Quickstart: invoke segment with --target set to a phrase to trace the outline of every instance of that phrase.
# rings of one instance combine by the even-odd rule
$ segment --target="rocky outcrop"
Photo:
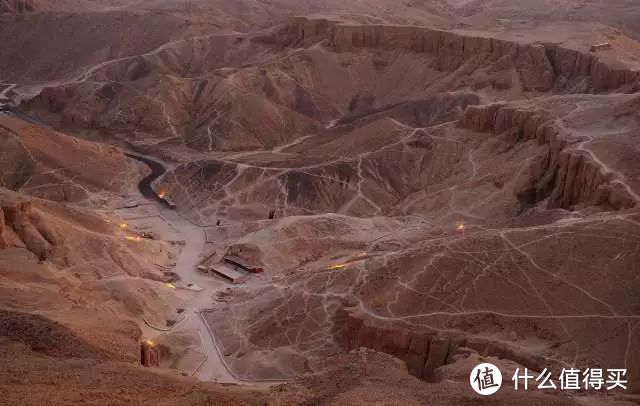
[[[492,341],[488,339],[468,336],[463,333],[443,333],[432,330],[421,330],[414,327],[382,322],[370,319],[358,313],[351,313],[347,315],[346,324],[347,345],[349,349],[355,349],[363,347],[392,355],[406,362],[409,372],[416,377],[430,381],[437,381],[441,380],[439,368],[453,361],[453,357],[469,349],[473,350],[484,356],[493,356],[514,361],[532,370],[539,371],[549,365],[547,361],[543,356],[530,353],[520,348],[513,347],[503,342]]]
[[[8,244],[7,238],[5,234],[6,230],[6,227],[4,215],[4,211],[0,209],[0,249],[3,249],[7,248]]]
[[[616,182],[613,175],[604,171],[600,165],[593,161],[590,155],[580,152],[563,151],[558,158],[557,173],[554,168],[555,186],[549,198],[549,208],[570,208],[580,203],[586,202],[588,204],[600,205],[616,210],[627,209],[635,206],[635,201],[621,184]],[[550,168],[546,165],[539,169],[548,172]],[[544,172],[543,178],[549,176]]]
[[[141,342],[141,359],[140,361],[142,366],[149,367],[159,367],[159,352],[154,343],[149,340]]]
[[[535,140],[540,145],[546,146],[547,150],[546,155],[541,159],[534,159],[531,164],[531,176],[515,190],[517,197],[524,206],[530,206],[548,198],[548,208],[571,209],[578,205],[591,205],[602,206],[608,209],[618,210],[634,207],[636,202],[624,187],[617,180],[614,174],[601,166],[588,152],[575,148],[576,141],[569,138],[547,112],[538,109],[497,104],[482,106],[469,106],[457,124],[461,127],[491,133],[495,136],[501,135],[513,143]]]
[[[320,19],[295,18],[282,31],[285,43],[295,47],[325,40],[337,52],[352,52],[364,48],[391,50],[403,49],[415,52],[431,54],[435,56],[433,68],[440,71],[451,72],[470,62],[480,64],[490,62],[500,62],[508,60],[518,70],[525,90],[547,91],[557,88],[572,92],[604,92],[613,90],[636,91],[640,89],[640,72],[622,68],[614,68],[601,61],[597,56],[584,52],[565,48],[552,44],[522,43],[494,38],[420,27],[383,25],[351,25]]]
[[[36,7],[35,1],[31,0],[0,0],[0,13],[6,13],[4,12],[13,13],[21,13],[35,11]]]
[[[610,66],[602,61],[595,55],[561,47],[554,45],[545,45],[545,49],[547,57],[553,68],[556,77],[562,80],[574,80],[582,78],[589,78],[591,85],[591,90],[595,92],[605,92],[609,90],[618,89],[628,92],[635,92],[640,91],[640,71],[636,71],[628,69]]]
[[[324,19],[310,19],[303,17],[294,17],[290,21],[279,34],[280,41],[287,46],[308,46],[314,43],[327,39],[329,34],[337,22],[331,21]]]
[[[3,220],[0,229],[0,247],[5,248],[11,245],[6,237],[10,229],[33,254],[37,256],[40,261],[45,260],[50,257],[55,243],[57,239],[54,232],[48,227],[42,219],[39,213],[34,210],[30,202],[23,202],[13,206],[6,206],[2,207],[2,215],[0,219]]]

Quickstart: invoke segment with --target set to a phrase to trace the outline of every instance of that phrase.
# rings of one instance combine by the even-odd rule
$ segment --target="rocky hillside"
[[[16,14],[16,1],[1,18],[0,72],[3,104],[0,120],[0,345],[0,388],[17,404],[32,391],[33,403],[268,404],[273,406],[307,404],[630,404],[640,394],[640,149],[640,37],[633,21],[640,8],[625,1],[553,0],[510,2],[499,0],[308,2],[117,0],[41,2],[36,12]],[[469,388],[469,370],[482,360],[499,365],[507,383],[517,368],[558,375],[563,368],[626,368],[627,390],[576,393],[514,392],[506,384],[495,398],[475,396]],[[137,183],[149,170],[128,159],[124,151],[147,155],[166,170],[152,185],[176,204],[176,210],[139,196]],[[196,266],[204,259],[215,265],[227,253],[262,270],[232,285]],[[137,366],[141,341],[152,334],[164,358],[153,376]],[[179,371],[205,379],[244,384],[230,389],[177,376]],[[87,399],[73,397],[63,383],[87,392]],[[18,365],[26,380],[6,379]],[[150,239],[130,233],[133,221]]]
[[[114,148],[85,141],[57,132],[37,124],[26,122],[10,116],[0,116],[0,146],[2,150],[0,169],[3,173],[0,186],[34,196],[56,201],[73,202],[90,202],[105,194],[120,195],[132,186],[125,181],[127,176],[138,176],[140,169],[126,158],[120,151]]]

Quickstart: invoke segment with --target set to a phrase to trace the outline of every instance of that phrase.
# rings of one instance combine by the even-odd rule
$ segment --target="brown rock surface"
[[[27,248],[40,260],[46,260],[52,248],[51,242],[55,242],[46,239],[32,221],[33,212],[32,207],[30,202],[23,202],[14,206],[2,207],[6,223],[22,241]]]
[[[4,210],[0,210],[0,249],[6,249],[8,245],[7,236],[5,235],[5,231],[7,227],[4,216]]]
[[[398,1],[216,1],[39,0],[36,13],[14,13],[23,2],[2,2],[0,62],[0,295],[0,390],[12,403],[181,404],[485,404],[626,404],[640,389],[640,268],[640,149],[640,30],[631,26],[640,8],[623,1],[550,0],[515,2],[500,0]],[[503,370],[506,384],[516,368],[560,370],[569,367],[627,368],[630,390],[611,393],[514,393],[507,384],[494,398],[478,398],[468,387],[469,370],[481,361],[495,362]],[[236,255],[265,269],[232,287],[195,267],[209,253]],[[126,158],[117,147],[162,159],[167,173],[152,185],[175,201],[176,211],[139,197],[135,187],[146,169]],[[154,374],[139,367],[140,342],[156,336],[162,359]],[[276,386],[266,394],[244,386],[231,390],[176,377],[179,371],[208,379]],[[149,229],[150,240],[129,233]],[[591,45],[602,41],[610,46],[590,52]]]
[[[119,151],[114,148],[82,140],[41,127],[15,118],[2,115],[0,119],[0,167],[5,174],[0,181],[1,186],[27,194],[56,201],[71,202],[91,200],[101,193],[120,194],[132,188],[126,179],[130,176],[138,176],[140,170]]]
[[[0,388],[5,394],[2,400],[8,404],[36,405],[49,404],[85,404],[89,403],[118,405],[145,404],[182,405],[186,403],[202,405],[210,404],[223,405],[264,405],[264,395],[258,391],[224,388],[217,385],[198,382],[190,378],[178,378],[165,374],[153,373],[128,363],[108,361],[100,362],[90,359],[57,359],[43,356],[30,350],[24,346],[3,341],[0,347],[0,357],[3,361],[0,366]]]
[[[637,307],[609,276],[612,272],[624,280],[635,280],[635,259],[626,251],[637,226],[637,171],[631,159],[618,160],[620,156],[634,156],[633,141],[637,135],[637,114],[628,110],[637,103],[637,95],[561,96],[468,108],[459,121],[422,129],[407,130],[402,149],[385,152],[386,161],[403,162],[396,170],[356,171],[362,199],[378,205],[378,214],[420,215],[421,221],[410,217],[396,223],[362,213],[357,221],[353,216],[321,215],[283,219],[245,237],[242,242],[260,245],[266,269],[284,277],[272,285],[239,292],[232,302],[207,316],[236,372],[252,377],[291,376],[293,367],[302,372],[300,356],[316,358],[347,348],[365,346],[400,357],[415,375],[436,381],[455,348],[468,347],[483,354],[506,358],[537,371],[546,366],[558,370],[569,362],[625,364],[630,371],[637,368],[627,348],[635,345]],[[403,174],[410,162],[407,150],[418,147],[422,150],[454,152],[451,161],[435,155],[422,166],[442,174],[414,189],[400,189],[399,203],[386,205],[374,185],[405,185],[417,177]],[[309,139],[287,150],[304,155],[313,141]],[[322,197],[337,197],[331,189],[304,187]],[[586,157],[581,166],[573,166],[564,155]],[[321,198],[311,198],[301,206],[314,210]],[[345,317],[342,309],[355,306],[357,312]],[[455,140],[460,149],[439,149]],[[258,359],[279,369],[255,366]],[[310,159],[327,144],[315,146]],[[397,136],[388,142],[398,146]],[[250,154],[241,164],[250,164]]]

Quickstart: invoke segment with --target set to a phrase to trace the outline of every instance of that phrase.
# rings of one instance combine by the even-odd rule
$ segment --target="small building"
[[[176,209],[176,207],[177,207],[175,203],[170,197],[166,196],[162,198],[165,204],[171,209]]]
[[[139,206],[139,204],[136,200],[132,199],[125,202],[125,208],[135,208]]]
[[[220,263],[211,268],[211,271],[217,275],[228,281],[233,284],[238,284],[244,282],[248,276],[248,272],[244,271],[238,269],[233,267],[226,263]]]
[[[590,52],[595,52],[603,50],[608,50],[612,48],[610,43],[601,43],[599,44],[595,44],[590,47]]]
[[[255,266],[240,258],[236,256],[224,256],[223,261],[231,265],[236,269],[237,269],[251,273],[262,273],[263,269]]]

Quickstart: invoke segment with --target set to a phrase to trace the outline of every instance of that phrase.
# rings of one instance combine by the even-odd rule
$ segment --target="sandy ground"
[[[195,284],[203,289],[199,292],[194,292],[183,290],[177,292],[185,301],[181,305],[184,310],[185,317],[170,329],[170,333],[189,332],[195,332],[199,336],[202,345],[201,352],[206,355],[206,359],[202,365],[198,367],[195,376],[206,381],[216,381],[222,383],[238,383],[224,366],[214,342],[207,328],[204,324],[199,314],[200,310],[210,307],[213,295],[217,292],[226,289],[229,285],[224,281],[198,273],[196,268],[205,245],[203,229],[188,222],[177,213],[154,202],[135,209],[122,209],[118,214],[125,218],[132,227],[140,226],[143,231],[151,231],[157,234],[159,238],[166,240],[181,241],[185,243],[178,255],[174,270],[181,278],[180,285]],[[151,339],[155,339],[159,332],[144,325],[146,336]],[[137,196],[140,202],[144,201],[143,196]],[[160,334],[168,333],[164,331]]]
[[[201,292],[194,294],[184,305],[186,315],[184,320],[177,325],[172,331],[176,332],[194,330],[200,335],[202,342],[202,351],[207,357],[205,362],[198,370],[195,376],[200,379],[228,383],[237,383],[235,379],[226,368],[221,358],[214,342],[200,315],[199,311],[210,306],[213,294],[228,287],[226,282],[199,274],[196,267],[204,247],[204,235],[202,229],[187,222],[178,213],[165,209],[161,209],[162,214],[177,231],[176,237],[185,241],[185,245],[176,262],[175,270],[183,279],[184,284],[193,283],[203,288]]]
[[[214,295],[232,286],[224,280],[211,276],[204,275],[197,271],[196,267],[203,256],[211,251],[210,247],[205,247],[205,228],[197,226],[186,220],[177,212],[167,208],[155,202],[146,201],[141,195],[135,198],[142,204],[137,208],[116,210],[117,215],[126,222],[130,228],[142,231],[151,231],[160,239],[168,241],[184,241],[184,245],[179,251],[173,271],[181,277],[176,293],[183,301],[179,306],[184,309],[184,318],[175,325],[168,331],[160,331],[145,325],[141,326],[146,337],[155,340],[159,334],[172,334],[179,333],[194,334],[198,336],[201,345],[200,352],[205,354],[205,359],[194,368],[194,376],[204,381],[212,381],[220,383],[241,383],[230,373],[221,357],[215,341],[200,315],[200,311],[211,307]],[[193,284],[203,289],[197,292],[179,288],[189,284]]]

